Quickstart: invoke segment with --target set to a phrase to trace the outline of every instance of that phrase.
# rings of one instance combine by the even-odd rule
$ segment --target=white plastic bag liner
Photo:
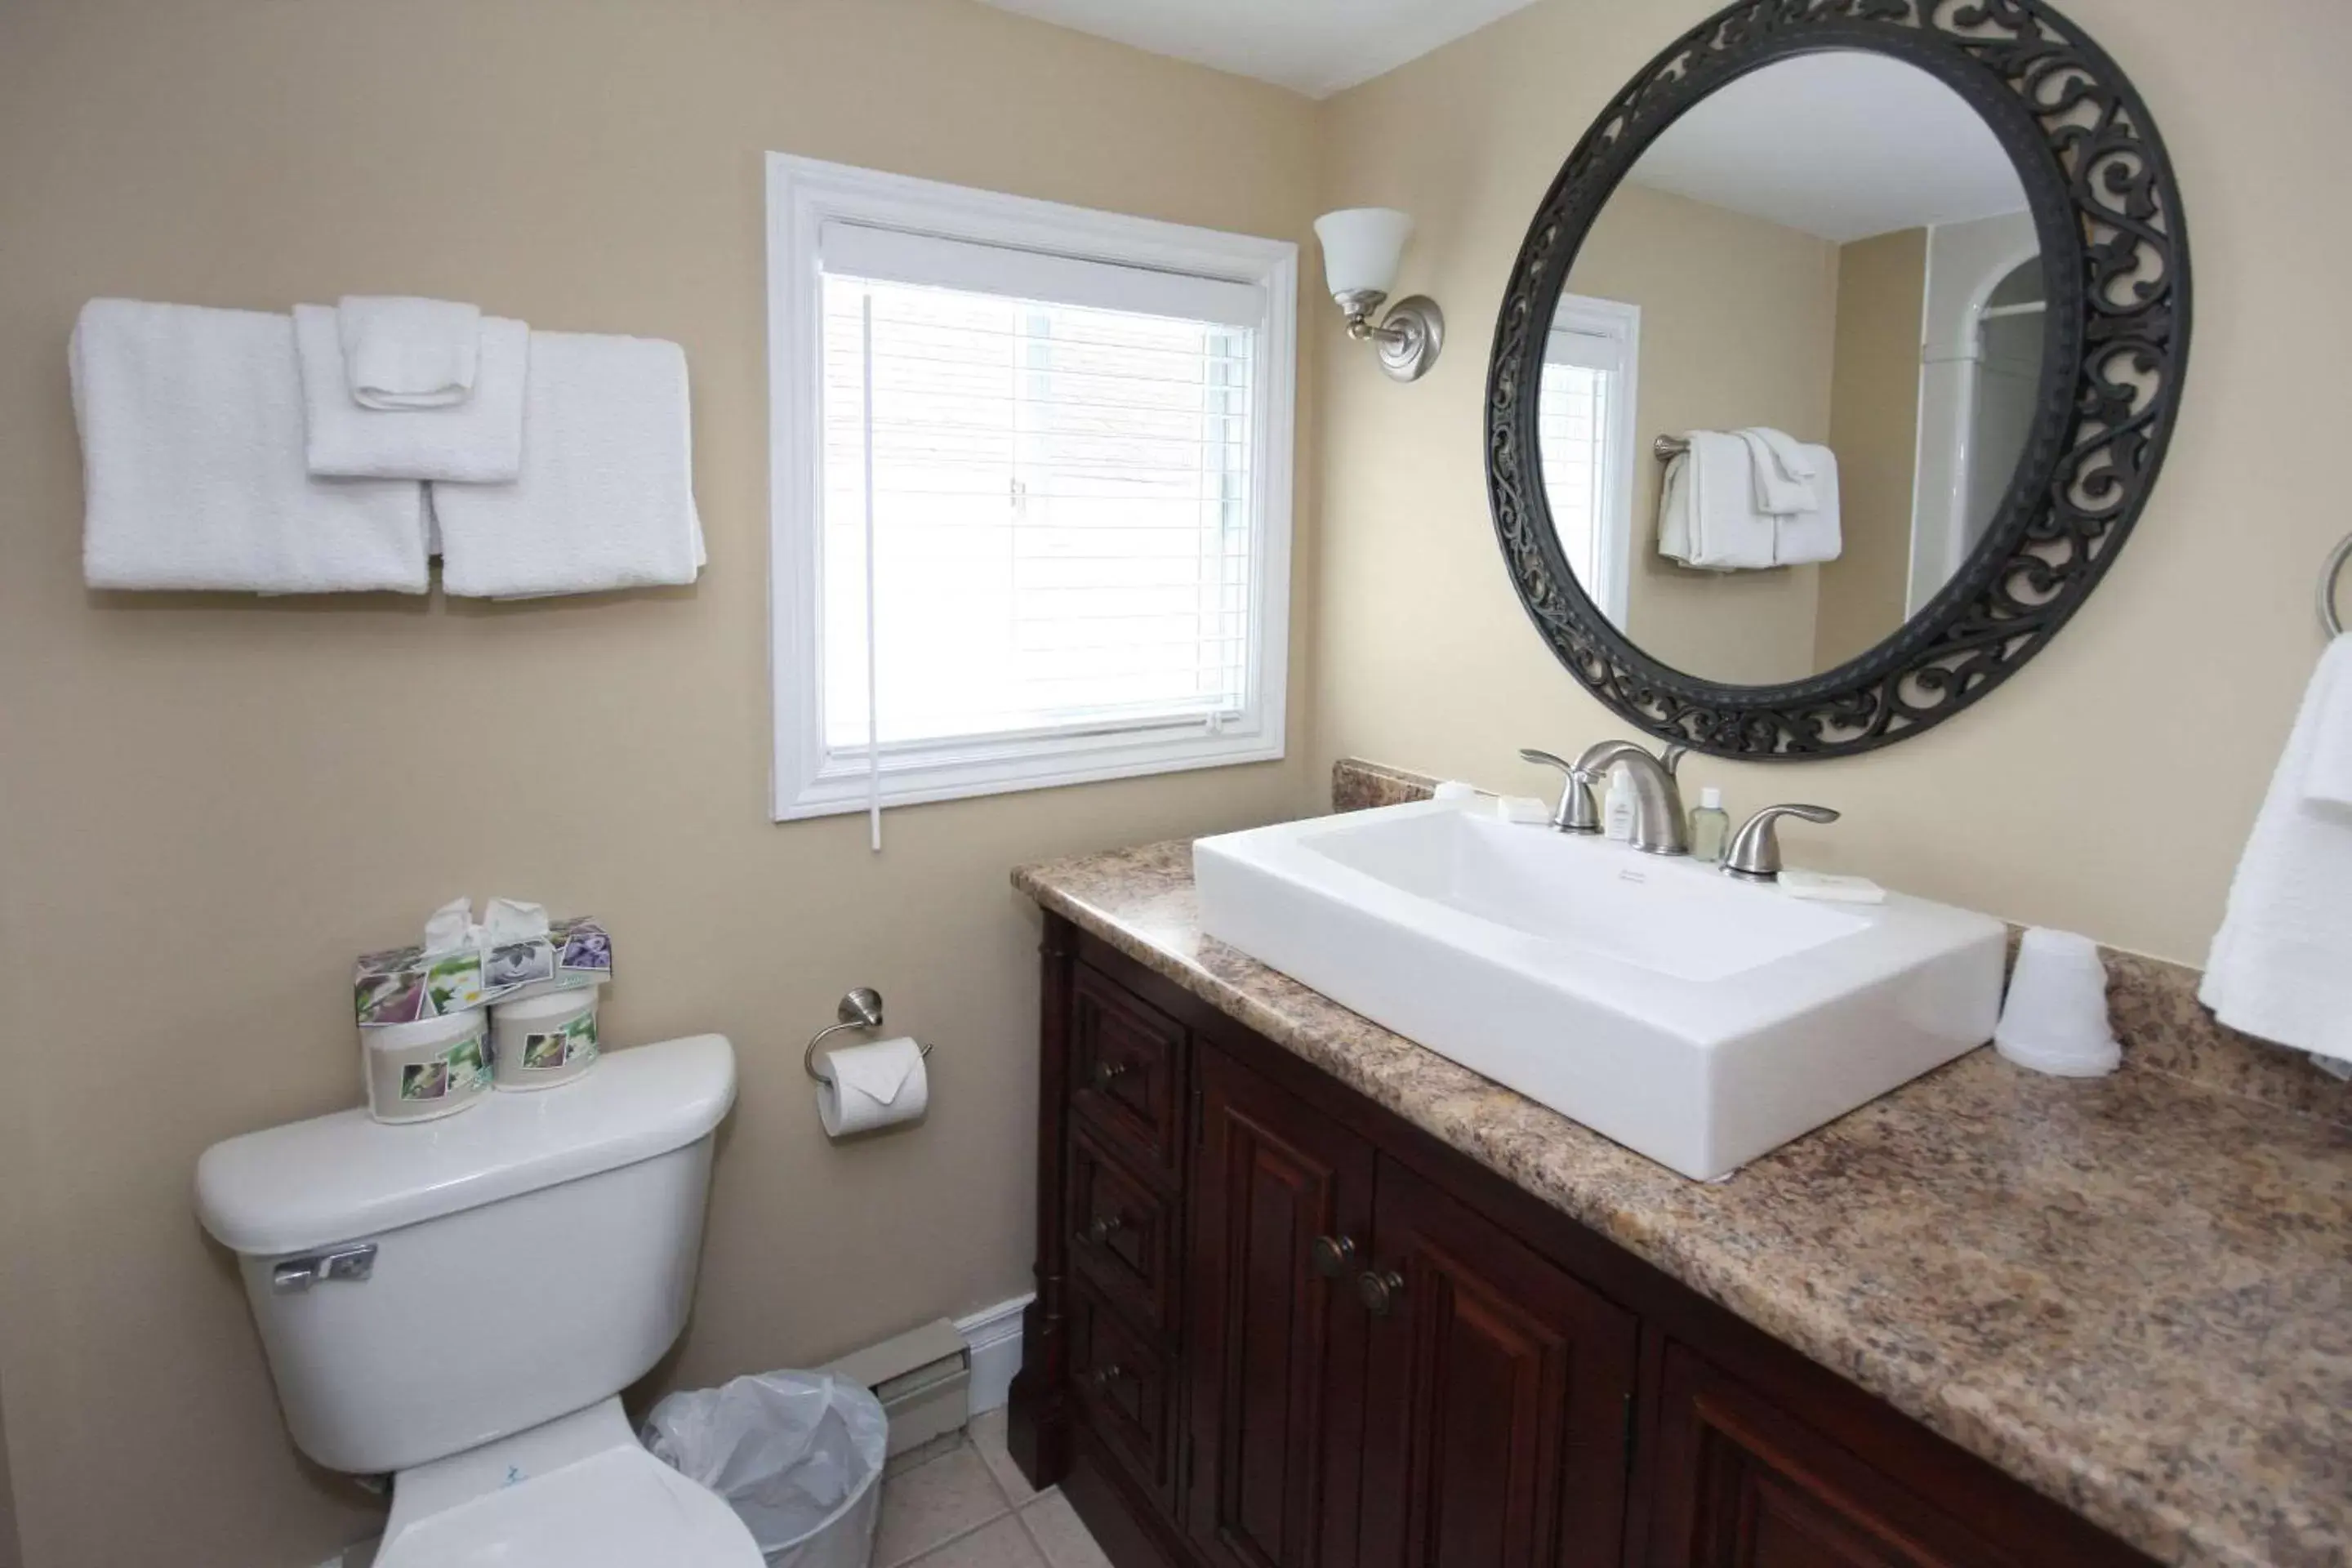
[[[654,1407],[642,1436],[650,1452],[726,1500],[744,1521],[772,1568],[866,1568],[872,1549],[887,1447],[887,1418],[875,1395],[861,1386],[824,1373],[781,1371],[736,1378],[719,1389],[671,1394]]]

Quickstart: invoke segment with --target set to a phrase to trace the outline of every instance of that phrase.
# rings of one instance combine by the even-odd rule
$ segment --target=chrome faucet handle
[[[1792,816],[1820,825],[1837,822],[1843,814],[1833,809],[1807,804],[1784,804],[1768,806],[1755,813],[1734,835],[1720,869],[1727,875],[1755,881],[1772,881],[1783,868],[1777,825],[1780,817]]]
[[[1523,761],[1556,768],[1564,774],[1561,796],[1550,824],[1557,831],[1591,835],[1601,831],[1601,826],[1598,806],[1592,793],[1594,774],[1564,759],[1539,749],[1521,748],[1519,754]]]

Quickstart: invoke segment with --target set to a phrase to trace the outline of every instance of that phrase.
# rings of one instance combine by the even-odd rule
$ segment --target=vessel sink
[[[2005,952],[2005,928],[1988,916],[1894,894],[1878,906],[1801,900],[1770,885],[1742,882],[1685,858],[1653,857],[1605,840],[1499,821],[1479,803],[1420,802],[1198,839],[1193,862],[1204,931],[1403,1036],[1690,1177],[1711,1180],[1987,1041],[1997,1021]]]

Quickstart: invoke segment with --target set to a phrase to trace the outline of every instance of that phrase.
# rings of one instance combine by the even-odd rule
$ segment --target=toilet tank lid
[[[196,1169],[197,1211],[205,1230],[237,1254],[276,1256],[374,1235],[646,1160],[691,1143],[714,1131],[732,1105],[736,1080],[731,1046],[723,1036],[704,1035],[612,1052],[578,1080],[534,1092],[493,1091],[468,1111],[430,1121],[394,1125],[375,1121],[363,1107],[232,1138],[205,1151]]]

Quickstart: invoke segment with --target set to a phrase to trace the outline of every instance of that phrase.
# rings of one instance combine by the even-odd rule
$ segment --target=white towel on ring
[[[282,594],[381,590],[423,594],[428,584],[421,486],[412,481],[319,479],[305,470],[302,396],[290,316],[98,298],[84,306],[70,342],[69,367],[85,470],[84,578],[92,587],[142,590],[220,590]]]
[[[2233,879],[2221,925],[2213,942],[2199,996],[2225,1025],[2291,1047],[2352,1062],[2352,814],[2335,795],[2352,739],[2352,636],[2336,637],[2321,658]]]
[[[478,309],[471,304],[409,297],[344,296],[335,310],[350,399],[363,407],[381,411],[447,407],[467,402],[476,388],[482,321]]]
[[[434,484],[432,500],[441,532],[444,588],[454,595],[515,598],[693,583],[705,558],[692,492],[690,416],[686,359],[675,342],[629,337],[540,332],[531,334],[521,475],[514,485]]]
[[[494,317],[482,322],[480,360],[473,395],[453,405],[393,409],[364,408],[349,395],[339,312],[331,308],[304,303],[294,310],[302,377],[306,437],[305,456],[310,473],[322,477],[394,478],[483,483],[511,483],[520,473],[530,331],[521,321]]]

